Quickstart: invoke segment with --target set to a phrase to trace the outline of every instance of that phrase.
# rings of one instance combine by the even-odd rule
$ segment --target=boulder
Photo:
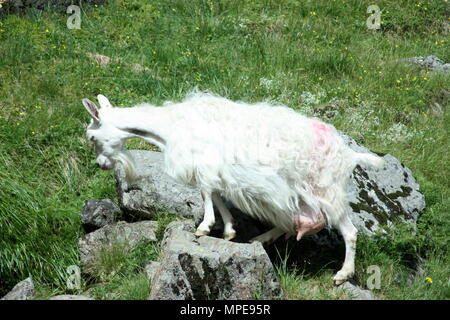
[[[160,262],[154,261],[152,261],[145,265],[144,269],[147,276],[150,281],[150,283],[153,279],[156,273],[156,272],[160,266]]]
[[[48,300],[96,300],[82,295],[58,295],[53,297],[52,297]]]
[[[79,240],[80,256],[80,261],[83,268],[83,272],[88,273],[90,269],[97,259],[100,250],[110,248],[114,245],[120,244],[124,245],[126,250],[131,250],[144,241],[156,241],[156,231],[158,227],[158,223],[154,221],[141,221],[143,222],[129,223],[125,223],[121,222],[116,224],[108,225],[101,228],[84,236]]]
[[[132,185],[128,185],[123,168],[119,165],[115,172],[118,197],[120,207],[126,214],[143,219],[152,219],[155,213],[161,210],[168,210],[186,217],[194,217],[197,222],[201,220],[203,216],[203,208],[201,196],[198,189],[177,183],[173,179],[163,172],[163,156],[160,152],[134,150],[130,152],[136,163],[136,172],[138,179]]]
[[[405,60],[407,63],[419,66],[420,67],[424,68],[431,71],[441,73],[449,73],[450,71],[450,63],[446,63],[442,60],[435,56],[428,56],[426,57],[413,57]]]
[[[282,293],[272,264],[264,249],[260,243],[246,244],[227,241],[213,237],[205,236],[198,238],[193,234],[194,229],[192,223],[184,224],[177,223],[169,226],[164,237],[161,259],[152,280],[149,300],[186,300],[209,299],[282,299]]]
[[[391,155],[387,154],[382,156],[385,162],[382,168],[372,168],[368,166],[358,165],[353,172],[352,176],[347,187],[349,203],[347,210],[354,225],[361,232],[370,236],[383,227],[390,227],[394,221],[400,221],[414,225],[420,213],[425,206],[425,200],[423,195],[419,190],[419,185],[414,178],[411,170],[407,168],[397,159]],[[368,153],[370,150],[357,144],[353,139],[345,135],[342,135],[347,144],[355,151]]]
[[[167,243],[172,236],[173,231],[185,231],[194,233],[195,231],[195,224],[193,220],[192,219],[188,219],[186,220],[176,220],[168,224],[165,229],[164,232],[163,238],[160,245],[161,248],[165,248],[167,245]]]
[[[352,298],[350,299],[355,300],[377,300],[376,298],[370,290],[363,289],[357,285],[357,284],[350,280],[345,282],[338,287],[338,289],[344,290],[350,294]]]
[[[0,300],[27,300],[33,297],[35,293],[35,290],[33,282],[31,277],[20,282],[13,287],[13,289],[2,298]]]
[[[113,223],[115,217],[115,213],[119,212],[121,210],[109,199],[101,199],[97,200],[86,200],[80,214],[83,228],[87,232],[91,232],[105,226],[105,225]]]

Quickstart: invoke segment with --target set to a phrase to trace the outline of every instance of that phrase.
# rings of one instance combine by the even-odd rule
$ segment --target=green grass
[[[106,250],[100,252],[92,271],[93,279],[90,284],[86,285],[87,289],[86,292],[92,297],[96,299],[114,299],[137,300],[147,300],[149,293],[149,280],[144,269],[146,262],[157,260],[159,255],[159,247],[157,244],[143,243],[130,252],[123,244],[117,244]]]
[[[159,103],[166,100],[176,100],[195,87],[239,100],[251,102],[272,99],[309,115],[319,115],[319,106],[331,103],[336,105],[337,115],[326,120],[373,150],[394,155],[413,171],[426,197],[427,206],[419,220],[417,233],[413,236],[400,226],[386,238],[366,239],[362,237],[358,243],[356,278],[364,285],[368,275],[365,271],[368,265],[378,264],[382,270],[382,287],[374,292],[385,299],[449,299],[448,239],[450,203],[449,196],[449,75],[431,73],[419,68],[403,65],[397,60],[414,56],[435,55],[448,62],[450,58],[448,34],[449,13],[446,1],[376,1],[382,11],[382,30],[372,31],[366,29],[367,9],[372,1],[324,1],[266,0],[262,1],[212,0],[129,1],[111,0],[108,4],[83,8],[81,30],[69,30],[66,26],[67,14],[49,10],[40,11],[29,9],[18,15],[0,15],[0,294],[4,294],[17,282],[32,275],[42,296],[66,292],[66,267],[79,264],[77,241],[82,233],[78,214],[86,198],[116,198],[113,174],[96,169],[92,148],[83,135],[89,117],[81,105],[80,98],[93,98],[99,93],[106,94],[116,105],[126,106],[144,102]],[[329,260],[308,258],[315,266],[310,273],[307,264],[288,263],[280,273],[287,298],[343,298],[332,290],[331,276],[343,259],[341,253],[321,252]],[[118,273],[96,291],[95,297],[122,298],[142,298],[145,281],[137,270]],[[419,277],[411,286],[404,279],[410,271],[407,261],[417,254],[425,259],[425,274],[433,279],[432,284]],[[97,53],[120,59],[103,68],[87,57],[87,53]],[[134,72],[131,65],[138,62],[150,71]],[[142,142],[132,141],[129,146],[143,148]],[[94,284],[83,283],[86,289]]]
[[[306,300],[318,300],[331,299],[335,300],[342,299],[350,299],[351,297],[346,291],[330,286],[330,280],[333,275],[333,270],[328,267],[327,262],[323,263],[313,263],[312,268],[311,267],[310,261],[301,263],[292,263],[293,254],[288,244],[285,252],[277,252],[278,263],[275,264],[275,269],[279,279],[281,287],[285,295],[285,299]],[[308,266],[303,265],[307,262]]]

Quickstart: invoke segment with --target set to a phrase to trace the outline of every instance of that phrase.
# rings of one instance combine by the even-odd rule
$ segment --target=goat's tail
[[[360,163],[365,164],[378,168],[382,167],[385,162],[385,161],[382,157],[369,153],[360,153],[354,152],[354,157],[356,164]]]

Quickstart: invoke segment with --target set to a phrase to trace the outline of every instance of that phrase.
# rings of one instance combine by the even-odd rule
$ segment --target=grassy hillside
[[[362,239],[358,242],[356,277],[364,286],[369,275],[365,269],[371,265],[379,265],[382,271],[381,288],[374,291],[379,297],[401,299],[450,299],[448,242],[450,204],[449,193],[449,144],[450,120],[449,115],[450,77],[399,63],[400,58],[433,55],[450,62],[449,37],[450,8],[447,1],[375,1],[382,10],[381,30],[367,30],[367,8],[374,1],[224,0],[111,0],[105,5],[83,6],[80,29],[69,30],[65,24],[69,15],[51,10],[28,9],[18,14],[0,15],[0,295],[8,291],[14,284],[30,275],[35,278],[40,296],[66,292],[67,266],[78,264],[77,241],[82,234],[79,213],[85,199],[98,198],[116,199],[113,174],[96,168],[92,147],[85,139],[84,132],[89,117],[82,107],[80,99],[86,97],[93,100],[100,92],[120,107],[144,102],[159,103],[180,98],[194,87],[243,101],[275,100],[306,114],[321,116],[374,151],[393,154],[412,170],[426,197],[427,207],[419,219],[417,233],[413,236],[400,225],[388,238]],[[287,298],[341,298],[332,292],[333,267],[342,262],[342,254],[324,252],[330,259],[314,272],[307,272],[297,265],[280,262],[278,269]],[[138,260],[153,256],[143,250],[131,257],[117,258],[108,289],[94,289],[94,296],[113,298],[145,298],[148,284],[140,269],[132,268]],[[410,272],[410,260],[417,255],[423,256],[425,273],[410,284],[405,280]],[[104,68],[87,55],[91,53],[106,55],[114,60]],[[334,105],[332,111],[323,113],[323,105]],[[132,64],[138,64],[148,69],[135,71]],[[81,292],[93,285],[83,282]],[[145,147],[134,140],[132,147]]]

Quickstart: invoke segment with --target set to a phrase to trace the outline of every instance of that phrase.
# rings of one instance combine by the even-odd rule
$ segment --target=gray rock
[[[48,300],[96,300],[82,295],[58,295],[53,297],[52,297]]]
[[[145,271],[150,282],[152,281],[158,269],[159,267],[160,269],[160,262],[154,261],[152,261],[145,265]]]
[[[158,152],[134,150],[130,152],[136,163],[136,173],[139,178],[133,185],[128,185],[123,168],[119,165],[115,173],[116,177],[116,183],[119,203],[122,210],[130,215],[144,219],[150,219],[154,218],[154,214],[162,209],[166,209],[186,217],[193,217],[199,222],[203,216],[203,208],[201,196],[199,190],[191,187],[179,184],[163,172],[163,158],[162,154]]]
[[[87,232],[91,232],[100,228],[108,224],[114,223],[115,214],[121,210],[109,199],[100,199],[98,200],[86,200],[80,214],[83,228]]]
[[[165,227],[163,238],[161,242],[161,248],[165,248],[169,239],[172,237],[172,233],[175,231],[185,231],[193,233],[195,232],[195,224],[193,220],[189,219],[187,220],[177,220],[170,223]]]
[[[377,300],[377,299],[370,290],[363,289],[360,287],[355,283],[351,281],[346,281],[337,288],[347,291],[352,297],[352,300]]]
[[[380,226],[389,227],[396,220],[414,224],[425,205],[424,197],[419,191],[419,186],[409,169],[405,167],[394,157],[390,155],[383,155],[386,163],[382,169],[359,166],[354,170],[352,178],[347,188],[349,195],[350,204],[347,209],[353,222],[360,232],[373,236]],[[125,212],[145,218],[151,218],[154,212],[166,208],[175,213],[192,218],[197,226],[202,219],[203,215],[202,200],[198,189],[178,184],[163,172],[163,155],[159,152],[131,150],[130,153],[136,161],[136,169],[140,177],[133,186],[128,186],[120,167],[116,172],[117,190],[121,209]],[[268,230],[268,227],[244,214],[230,204],[226,202],[236,221],[237,241],[244,242]],[[311,236],[319,243],[334,245],[339,237],[334,234],[324,236],[320,235]],[[360,146],[351,138],[342,134],[348,145],[357,152],[371,152],[367,148]],[[222,231],[221,217],[215,209],[217,222],[210,235],[220,236]]]
[[[360,165],[355,168],[351,179],[347,187],[348,197],[350,205],[347,209],[351,219],[357,229],[361,232],[371,236],[378,230],[380,230],[380,226],[390,227],[394,221],[400,221],[414,225],[420,213],[425,206],[425,200],[423,195],[419,190],[419,185],[414,178],[411,171],[393,156],[388,154],[383,156],[385,163],[383,167],[378,169]],[[371,152],[370,150],[357,144],[352,138],[342,135],[347,144],[354,150],[358,152]]]
[[[436,72],[446,73],[450,72],[450,63],[446,63],[442,60],[435,56],[429,56],[425,57],[413,57],[405,60],[409,63],[414,64],[427,69],[431,71]]]
[[[116,244],[123,244],[126,250],[131,250],[144,241],[156,241],[156,231],[159,225],[154,221],[141,221],[143,222],[129,223],[119,223],[105,226],[84,236],[79,240],[80,256],[80,261],[83,268],[83,272],[90,273],[90,269],[95,262],[97,258],[99,251],[110,248]]]
[[[96,53],[87,53],[86,56],[97,62],[98,65],[102,67],[108,66],[114,60],[107,56],[106,56]]]
[[[153,278],[149,300],[220,299],[275,299],[283,297],[271,261],[260,243],[246,244],[227,241],[213,237],[205,236],[198,238],[191,232],[173,226],[167,236],[160,263]]]
[[[33,282],[31,277],[22,281],[15,285],[11,291],[2,298],[0,300],[27,300],[33,297],[35,293],[35,290]]]

